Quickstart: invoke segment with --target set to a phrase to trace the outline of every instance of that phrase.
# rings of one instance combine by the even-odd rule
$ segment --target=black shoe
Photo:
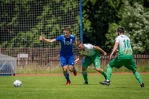
[[[88,82],[85,82],[84,85],[88,85]]]
[[[105,82],[100,82],[100,84],[109,86],[110,85],[110,81],[103,81]]]
[[[144,87],[144,83],[143,82],[140,86],[143,88]]]

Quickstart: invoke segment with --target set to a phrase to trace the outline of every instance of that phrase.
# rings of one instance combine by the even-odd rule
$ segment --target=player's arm
[[[76,40],[75,39],[74,43],[77,47],[78,44],[78,41]]]
[[[98,50],[100,52],[104,55],[108,55],[107,54],[103,49],[98,46],[94,46],[94,49]]]
[[[77,39],[75,37],[74,43],[77,47],[81,42]]]
[[[114,46],[110,55],[110,60],[112,58],[113,54],[117,51],[118,45],[120,43],[116,42],[115,42]]]
[[[39,40],[41,40],[49,43],[56,42],[56,39],[46,39],[45,37],[41,36],[40,35]]]
[[[84,56],[83,55],[79,55],[77,59],[76,59],[74,63],[77,64],[79,60],[82,60]]]

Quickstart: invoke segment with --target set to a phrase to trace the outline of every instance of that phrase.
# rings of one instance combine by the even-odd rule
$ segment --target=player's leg
[[[100,83],[100,84],[109,86],[110,84],[111,77],[112,73],[112,68],[108,63],[107,68],[107,76],[105,81],[101,82]]]
[[[72,55],[67,57],[69,69],[72,73],[73,71],[74,76],[78,75],[77,74],[76,67],[75,69],[74,62],[74,56]]]
[[[141,77],[139,72],[138,72],[136,68],[136,64],[134,59],[131,55],[131,59],[129,60],[128,61],[125,65],[125,67],[129,69],[130,71],[131,69],[135,77],[140,84],[141,87],[144,87],[144,84]]]
[[[66,57],[62,56],[60,56],[60,60],[63,72],[65,79],[67,80],[66,85],[70,85],[71,81],[70,82],[69,74],[67,70],[67,61]]]
[[[69,76],[69,72],[67,71],[67,67],[69,66],[66,65],[64,66],[63,67],[63,73],[66,80],[67,80],[66,85],[70,85],[71,83]]]
[[[114,67],[118,69],[122,67],[123,66],[125,61],[124,60],[123,55],[120,55],[118,56],[112,60],[110,62],[107,67],[107,80],[111,81],[109,80],[111,80],[112,70],[113,66]]]
[[[94,60],[92,60],[94,65],[96,69],[96,71],[97,71],[103,75],[106,81],[107,74],[106,76],[106,74],[103,70],[102,68],[101,70],[100,63],[100,59],[99,55],[94,56],[92,59]]]
[[[108,64],[107,67],[107,79],[105,80],[110,81],[111,80],[112,70],[112,66]]]
[[[109,86],[110,84],[111,77],[112,73],[112,69],[113,67],[118,68],[122,67],[123,65],[123,59],[117,57],[115,58],[111,61],[110,62],[107,67],[107,77],[106,81],[102,82],[100,82],[100,84]]]
[[[73,71],[74,76],[78,75],[77,74],[77,71],[75,67],[73,66],[75,65],[69,65],[69,69],[72,73]]]
[[[86,86],[88,83],[88,78],[87,69],[90,64],[91,66],[92,61],[91,63],[90,58],[86,56],[83,60],[82,63],[82,74],[85,82],[84,83]]]
[[[88,75],[86,69],[87,71],[87,67],[82,67],[82,73],[84,80],[84,84],[87,85],[88,83]]]
[[[133,73],[135,76],[135,77],[140,84],[141,87],[144,87],[144,84],[141,77],[139,72],[137,71],[133,71]]]

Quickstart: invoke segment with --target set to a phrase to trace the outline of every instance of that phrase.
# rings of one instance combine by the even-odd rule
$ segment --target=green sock
[[[106,73],[102,70],[101,74],[103,75],[106,80],[107,78],[107,77]]]
[[[112,73],[112,69],[109,64],[107,67],[107,80],[109,80],[110,81]]]
[[[82,74],[85,82],[88,82],[87,73],[86,71],[82,71]]]
[[[142,80],[139,72],[135,71],[137,72],[134,72],[134,74],[139,83],[142,84]]]

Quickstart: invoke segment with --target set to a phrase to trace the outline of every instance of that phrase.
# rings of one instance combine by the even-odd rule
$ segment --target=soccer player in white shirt
[[[102,82],[99,83],[103,85],[108,85],[108,86],[110,85],[110,81],[112,73],[112,69],[113,67],[118,68],[122,67],[123,66],[124,66],[133,72],[134,75],[140,84],[141,87],[144,87],[144,83],[143,83],[139,73],[136,68],[136,64],[132,54],[133,54],[131,46],[129,36],[128,38],[125,34],[124,36],[124,29],[123,27],[119,27],[117,30],[117,33],[118,35],[115,40],[115,44],[112,51],[110,55],[110,59],[111,59],[115,51],[116,52],[118,48],[118,56],[112,60],[110,62],[107,67],[107,77],[106,81]]]
[[[87,71],[86,71],[88,67],[89,66],[93,63],[95,68],[96,68],[97,71],[103,75],[106,80],[107,75],[106,74],[103,70],[103,69],[100,68],[100,64],[101,52],[103,55],[107,55],[107,53],[99,47],[97,46],[95,46],[91,44],[85,44],[81,43],[79,44],[78,45],[78,49],[80,53],[80,56],[75,60],[75,64],[76,63],[84,57],[82,65],[82,73],[85,83],[83,84],[87,85],[88,83]]]

